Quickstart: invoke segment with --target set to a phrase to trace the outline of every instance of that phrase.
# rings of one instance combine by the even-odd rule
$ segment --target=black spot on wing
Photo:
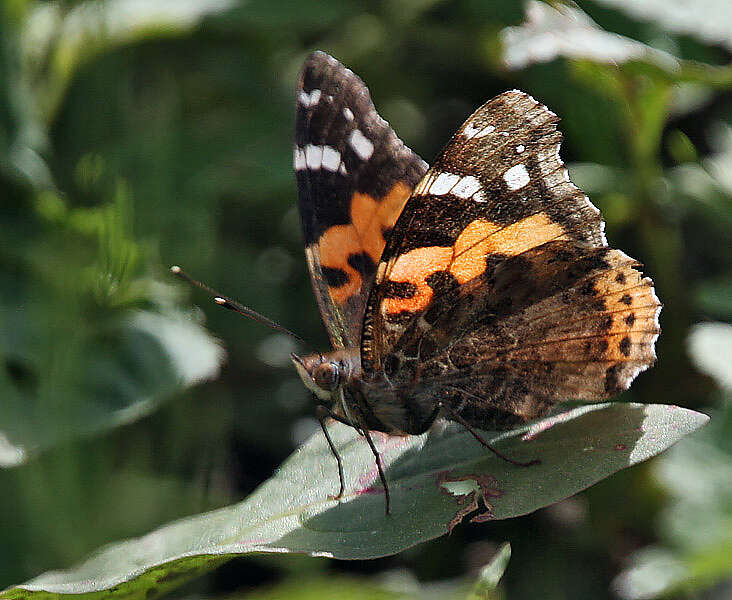
[[[580,286],[580,294],[590,296],[596,294],[596,289],[593,281],[589,281]]]
[[[376,271],[376,266],[373,260],[366,252],[360,252],[362,253],[348,255],[347,263],[364,277],[364,279],[372,277]]]
[[[622,365],[619,363],[608,368],[605,373],[604,389],[607,394],[615,394],[623,390],[620,381],[620,373],[622,369]]]
[[[386,280],[381,284],[382,294],[383,298],[397,298],[401,299],[413,297],[417,289],[415,284],[409,282]]]
[[[572,239],[596,246],[604,245],[602,220],[598,212],[586,199],[583,193],[569,182],[558,152],[561,136],[556,127],[558,117],[524,94],[509,92],[491,100],[477,110],[468,120],[471,124],[487,123],[495,127],[495,131],[483,136],[466,139],[463,135],[456,135],[436,161],[435,167],[447,172],[478,177],[483,186],[485,217],[504,226],[538,213],[545,213],[555,222],[561,224]],[[521,164],[528,177],[528,182],[517,189],[507,183],[505,177],[506,171]]]
[[[449,294],[458,290],[459,284],[456,278],[449,271],[436,271],[430,275],[425,281],[437,294]]]
[[[348,275],[341,269],[323,266],[321,267],[323,278],[328,286],[336,288],[345,285],[349,279]]]

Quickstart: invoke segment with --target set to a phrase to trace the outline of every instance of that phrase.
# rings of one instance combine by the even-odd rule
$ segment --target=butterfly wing
[[[427,170],[427,165],[398,138],[388,124],[377,114],[366,86],[354,73],[326,54],[314,51],[305,61],[297,87],[294,162],[296,173],[300,213],[306,248],[306,256],[317,301],[334,348],[358,347],[366,300],[387,238],[413,188]]]
[[[561,135],[556,128],[557,116],[525,93],[511,90],[481,106],[458,131],[410,197],[385,248],[365,315],[362,348],[362,366],[374,397],[389,397],[386,419],[401,420],[402,429],[417,430],[428,420],[438,400],[477,426],[503,427],[537,416],[557,401],[573,398],[600,399],[628,387],[636,374],[654,362],[660,305],[649,279],[643,279],[634,261],[618,251],[607,248],[602,217],[584,194],[571,183],[558,153]],[[408,408],[400,414],[393,413],[400,404]]]

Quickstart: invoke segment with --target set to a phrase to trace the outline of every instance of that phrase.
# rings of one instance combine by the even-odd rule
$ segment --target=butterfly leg
[[[334,500],[340,500],[343,495],[345,486],[342,460],[331,438],[325,423],[325,420],[329,417],[335,417],[328,408],[322,405],[318,405],[317,410],[317,417],[327,442],[333,455],[337,461],[340,485],[339,491],[337,495],[328,497]]]
[[[451,419],[459,423],[482,445],[488,449],[501,459],[512,464],[517,466],[526,467],[541,463],[541,459],[534,459],[526,462],[518,461],[507,456],[486,442],[470,424],[462,417],[445,404],[441,406],[446,409]]]
[[[369,431],[364,429],[363,434],[374,456],[380,479],[385,491],[385,512],[387,516],[390,515],[390,493],[385,474],[383,470],[381,456],[372,439]]]

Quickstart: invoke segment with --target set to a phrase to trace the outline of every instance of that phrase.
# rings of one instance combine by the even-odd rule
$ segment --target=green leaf
[[[297,31],[320,27],[348,16],[352,14],[352,8],[346,3],[335,0],[312,0],[307,3],[273,3],[266,0],[251,0],[232,9],[227,17],[228,25],[240,23],[253,27],[276,28],[282,30],[293,27]]]
[[[657,541],[655,545],[642,548],[629,557],[627,568],[614,579],[613,586],[620,598],[635,600],[658,598],[703,596],[702,591],[729,579],[732,563],[732,467],[732,403],[728,394],[726,406],[714,412],[712,422],[704,431],[676,446],[654,463],[652,470],[656,482],[668,500],[656,520]],[[700,340],[690,346],[703,345],[704,341]],[[698,325],[693,335],[698,335]]]
[[[233,0],[169,0],[147,3],[134,0],[108,0],[104,2],[80,2],[69,9],[58,3],[36,3],[23,23],[24,28],[21,34],[21,44],[26,80],[37,88],[34,93],[45,122],[50,123],[54,117],[69,83],[81,65],[99,55],[124,45],[144,40],[180,36],[190,31],[205,17],[225,11],[233,6]]]
[[[671,54],[625,36],[603,30],[590,17],[577,7],[560,4],[556,7],[534,0],[530,0],[526,6],[526,20],[519,26],[505,28],[500,35],[503,48],[503,62],[508,69],[516,70],[540,63],[548,62],[557,58],[565,58],[575,63],[587,62],[612,70],[604,73],[598,69],[594,69],[597,86],[610,85],[614,87],[619,83],[612,80],[618,70],[631,74],[675,83],[700,84],[727,89],[732,85],[732,66],[719,67],[699,62],[681,60]],[[708,93],[702,87],[684,88],[685,98],[681,99],[678,109],[683,110],[690,101],[693,106]]]
[[[599,3],[623,11],[635,18],[643,20],[653,21],[670,31],[692,35],[703,41],[714,44],[722,44],[732,51],[732,13],[728,0],[696,0],[692,4],[685,0],[645,0],[641,2],[634,0],[598,0]]]
[[[702,312],[713,317],[732,321],[732,277],[727,277],[703,282],[699,284],[695,294],[695,303]]]
[[[633,567],[626,571],[613,582],[614,590],[619,597],[627,599],[640,600],[658,597],[684,579],[687,574],[685,564],[667,550],[655,547],[647,547],[635,553],[632,557]]]
[[[305,576],[294,577],[283,583],[273,586],[268,586],[242,596],[235,596],[240,600],[281,600],[285,599],[308,600],[326,600],[330,599],[345,600],[408,600],[421,597],[420,595],[388,589],[392,586],[380,585],[369,579],[331,575],[314,578]]]
[[[127,184],[117,182],[113,202],[93,207],[68,208],[58,195],[48,191],[37,196],[38,218],[32,233],[23,237],[7,260],[16,266],[17,280],[7,279],[0,282],[0,314],[15,315],[0,332],[0,355],[6,366],[0,373],[0,468],[23,464],[30,457],[57,444],[131,422],[157,409],[163,401],[185,388],[217,376],[224,353],[218,342],[209,335],[195,315],[177,309],[172,275],[166,274],[167,284],[152,279],[144,245],[135,239],[132,228],[132,201]],[[6,224],[4,232],[14,230]]]
[[[732,344],[732,324],[718,323],[700,323],[694,326],[689,334],[688,343],[689,354],[697,369],[713,378],[721,389],[732,390]]]
[[[560,57],[583,60],[612,65],[621,65],[632,62],[646,63],[669,73],[676,73],[680,68],[680,61],[672,55],[626,37],[603,30],[579,8],[565,5],[552,6],[535,0],[530,0],[526,6],[526,21],[518,26],[505,28],[501,33],[504,50],[504,63],[510,69],[521,69],[532,64],[546,62]]]
[[[83,435],[91,435],[138,419],[156,410],[163,401],[182,389],[216,376],[223,357],[223,349],[191,315],[172,310],[160,312],[136,310],[109,324],[97,326],[93,332],[61,340],[52,332],[45,333],[44,340],[50,345],[51,365],[32,360],[41,366],[32,369],[30,378],[36,375],[41,379],[37,389],[29,389],[0,371],[0,467],[14,467],[22,464],[34,455],[59,443]],[[71,372],[69,376],[58,371],[65,368]],[[29,369],[21,361],[17,369]]]
[[[482,568],[473,589],[468,597],[468,600],[492,600],[496,597],[496,588],[508,565],[511,555],[511,546],[507,541],[498,550],[496,554],[489,563]]]
[[[732,163],[732,127],[722,120],[711,125],[710,146],[715,150],[700,163],[684,163],[667,171],[668,184],[675,192],[680,205],[716,223],[732,225],[732,179],[730,167]]]
[[[132,599],[168,589],[236,555],[254,552],[291,552],[342,559],[365,559],[389,555],[448,532],[466,518],[476,522],[519,516],[568,497],[619,470],[652,457],[707,422],[706,415],[669,405],[600,404],[578,407],[509,432],[485,434],[488,441],[518,460],[541,458],[541,464],[520,468],[496,458],[454,423],[420,436],[374,436],[385,462],[392,498],[392,515],[384,515],[384,497],[373,458],[365,443],[352,428],[334,423],[329,430],[343,458],[347,488],[341,504],[329,498],[338,489],[336,464],[322,435],[315,435],[283,464],[276,474],[241,503],[170,524],[145,536],[109,546],[72,570],[49,573],[0,593],[0,598],[26,598],[47,594],[89,594],[107,591]]]

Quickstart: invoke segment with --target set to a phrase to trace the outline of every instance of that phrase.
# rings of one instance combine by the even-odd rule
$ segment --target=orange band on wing
[[[491,254],[514,256],[550,241],[568,239],[561,225],[552,221],[546,213],[538,213],[506,227],[484,219],[477,219],[468,224],[458,237],[452,247],[424,247],[414,249],[398,257],[389,272],[389,281],[410,283],[417,287],[415,294],[408,298],[385,298],[382,303],[382,311],[388,313],[423,311],[432,300],[433,290],[425,281],[435,272],[448,270],[461,285],[483,274],[486,268],[486,257]]]
[[[434,246],[414,249],[399,257],[394,264],[389,276],[390,281],[411,283],[417,287],[413,296],[406,298],[385,298],[382,302],[382,311],[389,313],[397,313],[403,311],[415,312],[424,309],[430,304],[434,292],[426,282],[430,275],[438,271],[442,271],[448,268],[453,255],[453,249],[449,247],[442,247]]]
[[[351,216],[353,224],[358,232],[365,252],[373,259],[374,263],[378,264],[385,245],[383,230],[393,228],[411,192],[409,187],[401,182],[397,182],[383,198],[377,201],[370,195],[357,192],[352,196]]]
[[[349,257],[364,252],[373,260],[374,264],[378,264],[385,245],[384,230],[393,227],[410,193],[410,188],[404,182],[397,182],[382,199],[377,199],[367,194],[355,192],[351,199],[351,224],[334,226],[326,230],[319,239],[317,244],[322,266],[343,271],[347,276],[347,281],[343,286],[327,288],[333,301],[342,304],[360,292],[363,284],[361,274],[348,263]]]
[[[359,292],[362,284],[361,275],[348,262],[348,257],[353,254],[357,254],[363,251],[357,231],[352,224],[332,226],[319,238],[318,249],[322,266],[324,267],[342,270],[347,276],[347,280],[344,285],[337,287],[328,286],[329,294],[335,303],[345,303],[347,299]]]

